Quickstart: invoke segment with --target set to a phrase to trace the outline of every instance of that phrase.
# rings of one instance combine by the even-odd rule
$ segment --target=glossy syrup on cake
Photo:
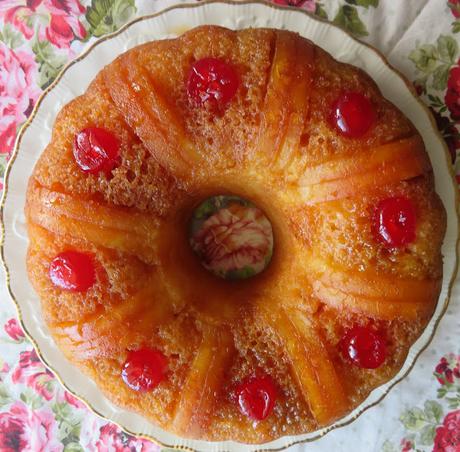
[[[375,84],[362,70],[336,61],[319,47],[291,32],[269,29],[230,30],[213,26],[196,28],[175,39],[147,43],[124,53],[100,72],[84,94],[65,106],[55,122],[52,140],[42,154],[29,181],[26,210],[30,242],[28,262],[29,277],[41,299],[44,316],[54,339],[69,360],[92,377],[112,402],[139,413],[166,430],[185,437],[258,443],[318,429],[344,416],[361,403],[371,390],[392,378],[401,367],[411,344],[417,339],[435,309],[442,281],[441,244],[445,229],[445,211],[434,189],[432,169],[420,135],[403,114],[383,97]]]

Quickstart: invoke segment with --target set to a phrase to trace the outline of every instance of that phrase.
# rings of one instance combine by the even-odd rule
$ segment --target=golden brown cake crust
[[[444,208],[434,190],[431,168],[421,137],[404,115],[381,95],[375,83],[363,71],[334,60],[329,54],[294,33],[267,29],[228,30],[210,25],[189,31],[177,39],[151,42],[126,52],[101,71],[85,93],[62,108],[55,123],[51,142],[42,154],[29,181],[26,209],[30,240],[28,267],[30,279],[41,299],[45,319],[59,347],[70,361],[89,374],[111,400],[142,414],[165,429],[187,437],[260,443],[283,436],[304,433],[335,421],[358,405],[372,389],[390,379],[401,367],[411,344],[418,338],[434,310],[442,281],[441,245],[446,224]],[[193,209],[208,196],[228,193],[250,199],[266,213],[274,229],[275,249],[271,264],[261,275],[236,284],[213,277],[200,266],[187,243],[187,223]],[[192,106],[187,97],[185,83],[191,63],[208,56],[225,59],[237,69],[241,81],[236,95],[222,116]],[[388,196],[404,196],[413,201],[417,212],[417,239],[407,247],[390,251],[374,241],[369,224],[372,205]],[[111,130],[121,142],[121,164],[109,174],[84,174],[76,164],[71,150],[76,132],[93,125]],[[389,358],[375,371],[351,366],[337,350],[340,339],[349,326],[371,323],[385,330]],[[370,98],[377,115],[376,125],[359,140],[342,136],[327,122],[331,103],[344,91],[360,91]],[[280,392],[272,415],[256,425],[240,413],[231,397],[235,384],[261,368],[275,380]],[[137,393],[125,385],[119,375],[128,350],[148,345],[161,350],[169,361],[168,378],[150,393]],[[48,275],[50,261],[61,251],[70,249],[87,251],[97,256],[96,282],[85,294],[64,292],[52,285]]]

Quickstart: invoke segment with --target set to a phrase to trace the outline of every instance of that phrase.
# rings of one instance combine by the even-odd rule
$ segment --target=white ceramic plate
[[[263,449],[284,448],[293,443],[315,440],[334,428],[348,424],[366,409],[378,403],[394,384],[401,380],[413,366],[416,358],[432,339],[436,327],[446,308],[450,289],[457,267],[455,252],[458,233],[455,189],[445,147],[428,112],[416,98],[400,75],[373,49],[357,41],[340,29],[310,16],[299,10],[280,8],[261,3],[225,3],[215,2],[184,5],[136,20],[120,32],[100,41],[75,62],[70,64],[37,105],[31,118],[18,139],[14,157],[9,168],[3,206],[4,233],[3,240],[3,258],[7,272],[10,292],[17,305],[23,325],[36,346],[44,362],[55,372],[66,387],[83,400],[98,414],[115,422],[129,432],[148,437],[164,445],[201,450],[230,451],[254,450],[258,448],[231,442],[211,443],[181,439],[160,429],[142,417],[114,405],[106,399],[92,380],[81,373],[66,360],[51,338],[43,319],[38,298],[28,280],[25,263],[28,242],[23,211],[27,182],[37,158],[50,140],[52,127],[58,112],[68,102],[85,91],[90,82],[102,68],[122,52],[144,42],[175,36],[186,30],[202,24],[215,24],[235,29],[250,27],[268,27],[288,29],[299,33],[325,49],[337,59],[362,68],[377,82],[385,97],[397,105],[416,126],[422,135],[434,169],[437,190],[447,210],[448,225],[443,247],[444,261],[444,279],[440,298],[434,315],[425,331],[411,349],[404,365],[395,378],[373,391],[360,407],[334,425],[316,432],[293,437],[285,437],[263,445]]]

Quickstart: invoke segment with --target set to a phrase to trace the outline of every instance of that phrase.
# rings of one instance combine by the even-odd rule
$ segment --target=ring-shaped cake
[[[318,429],[349,413],[377,386],[391,379],[401,367],[411,344],[418,338],[434,310],[442,281],[441,245],[445,229],[445,211],[434,189],[432,169],[420,135],[407,118],[380,94],[378,87],[362,70],[336,61],[322,49],[294,33],[270,29],[231,30],[204,25],[176,39],[150,42],[126,52],[101,71],[84,94],[66,105],[56,119],[51,142],[41,156],[29,181],[26,210],[30,241],[28,265],[30,279],[40,297],[45,318],[53,337],[68,359],[90,375],[114,403],[128,407],[181,436],[212,440],[235,440],[258,443]],[[266,259],[265,264],[243,278],[217,277],[210,263],[251,264],[256,256]],[[190,239],[190,225],[203,201],[214,198],[228,200],[220,211],[205,211],[197,237]],[[259,234],[253,241],[238,235],[242,224]]]

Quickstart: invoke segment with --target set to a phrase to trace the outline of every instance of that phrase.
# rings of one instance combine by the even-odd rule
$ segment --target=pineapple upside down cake
[[[112,402],[141,414],[164,429],[184,437],[257,443],[315,430],[344,416],[364,400],[371,390],[392,378],[401,367],[410,347],[424,329],[434,310],[442,282],[441,245],[445,230],[445,211],[434,189],[432,169],[420,135],[407,118],[381,94],[375,83],[360,69],[335,61],[328,53],[295,33],[270,29],[231,30],[205,25],[174,39],[151,42],[129,50],[99,72],[85,93],[65,106],[56,118],[51,141],[40,157],[29,182],[26,211],[30,241],[28,267],[30,279],[41,300],[44,317],[56,343],[71,362],[91,376]]]

